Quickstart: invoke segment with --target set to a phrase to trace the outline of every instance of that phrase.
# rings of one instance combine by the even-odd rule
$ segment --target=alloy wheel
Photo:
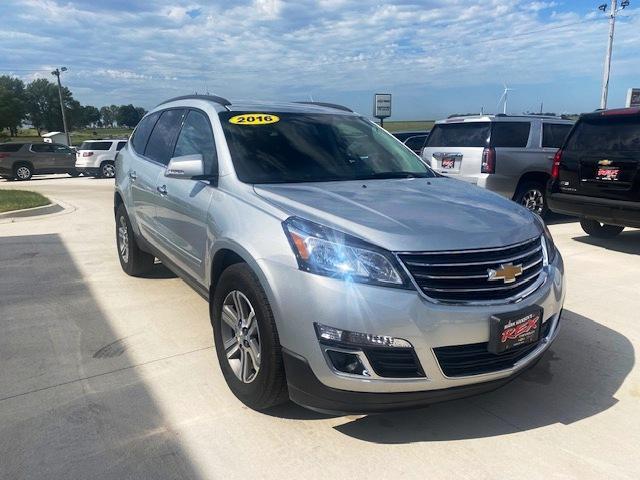
[[[115,177],[115,166],[112,164],[104,164],[102,168],[102,176],[105,178],[111,178]]]
[[[524,193],[523,198],[522,196],[521,204],[531,211],[540,215],[544,212],[544,198],[543,194],[540,190],[536,189],[530,189]]]
[[[128,263],[129,257],[129,247],[128,230],[126,220],[124,216],[120,216],[119,220],[118,233],[119,252],[122,259],[125,263]]]
[[[20,166],[16,171],[16,175],[19,179],[24,180],[29,179],[31,175],[31,172],[29,168],[25,166]]]
[[[261,346],[259,330],[254,308],[246,296],[238,290],[234,290],[227,295],[223,303],[222,311],[221,334],[226,358],[232,370],[238,379],[244,383],[250,383],[254,381],[260,369],[261,353]]]

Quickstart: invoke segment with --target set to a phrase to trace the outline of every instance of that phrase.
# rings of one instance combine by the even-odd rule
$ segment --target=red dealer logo
[[[536,316],[523,323],[514,327],[506,329],[502,333],[501,342],[503,343],[510,339],[517,339],[521,335],[529,332],[536,329],[539,318],[540,317]]]

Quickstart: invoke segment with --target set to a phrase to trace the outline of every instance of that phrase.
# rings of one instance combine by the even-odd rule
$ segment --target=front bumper
[[[288,353],[285,362],[291,397],[294,401],[315,409],[333,411],[373,411],[380,409],[401,408],[479,393],[502,385],[534,363],[551,344],[558,332],[557,326],[564,299],[564,267],[559,253],[552,264],[547,267],[547,280],[539,289],[518,303],[492,306],[462,305],[443,305],[432,303],[414,290],[403,290],[355,284],[302,272],[275,261],[263,260],[259,262],[267,284],[271,286],[270,299],[277,323],[281,344]],[[536,348],[509,368],[498,371],[463,377],[446,377],[433,350],[439,347],[488,342],[491,315],[513,312],[534,305],[541,306],[544,312],[543,322],[552,322],[548,335]],[[411,342],[426,376],[421,378],[361,378],[338,373],[328,365],[314,328],[314,322],[356,332],[393,336]],[[363,400],[347,409],[338,408],[341,395],[348,406],[352,400],[370,398],[359,394],[374,394],[370,401]],[[326,406],[323,399],[330,401]]]
[[[640,228],[640,203],[579,195],[560,193],[550,193],[548,197],[549,208],[554,212],[575,216],[588,218],[597,220],[603,223],[617,225]]]

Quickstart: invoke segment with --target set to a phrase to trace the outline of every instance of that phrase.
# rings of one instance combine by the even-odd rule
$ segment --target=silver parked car
[[[494,115],[455,117],[436,122],[422,152],[422,158],[440,173],[467,181],[496,192],[521,204],[543,217],[548,211],[545,190],[551,173],[554,155],[573,126],[573,122],[556,117],[542,116],[510,116],[498,114]]]
[[[439,175],[383,129],[345,107],[323,104],[233,102],[214,96],[190,96],[171,99],[147,113],[116,160],[115,214],[117,247],[121,266],[129,275],[145,275],[158,258],[209,301],[216,352],[224,378],[235,395],[250,408],[263,410],[288,399],[318,411],[364,413],[411,407],[488,391],[504,384],[536,362],[556,337],[565,293],[563,261],[541,219],[521,206],[474,186]]]

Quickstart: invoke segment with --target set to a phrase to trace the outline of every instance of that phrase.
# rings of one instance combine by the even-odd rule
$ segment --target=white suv
[[[127,139],[108,139],[106,140],[88,140],[82,143],[76,154],[76,161],[75,166],[78,172],[94,176],[106,178],[113,178],[115,175],[115,158],[117,154],[127,143]]]

